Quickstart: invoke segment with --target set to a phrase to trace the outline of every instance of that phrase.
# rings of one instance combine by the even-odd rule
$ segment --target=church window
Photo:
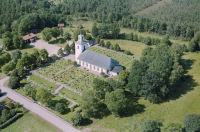
[[[103,69],[101,69],[101,72],[103,72]]]
[[[97,71],[99,71],[99,67],[97,67]]]
[[[86,63],[86,67],[88,67],[88,63]]]
[[[80,66],[81,65],[81,61],[79,61]]]
[[[83,65],[84,67],[84,63],[83,61]]]
[[[94,65],[94,69],[95,71],[95,67]]]
[[[79,46],[77,46],[77,49],[79,49]]]

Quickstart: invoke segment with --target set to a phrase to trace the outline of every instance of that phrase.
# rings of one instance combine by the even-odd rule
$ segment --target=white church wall
[[[83,66],[81,67],[86,67],[87,69],[95,71],[101,73],[102,71],[107,74],[107,70],[104,69],[95,65],[89,64],[89,63],[78,60],[77,60],[79,65]],[[91,66],[91,67],[90,68],[90,66]]]

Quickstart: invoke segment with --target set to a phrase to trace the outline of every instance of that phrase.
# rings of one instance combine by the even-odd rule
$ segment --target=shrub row
[[[4,123],[0,126],[0,130],[4,128],[9,125],[15,121],[24,114],[20,113],[17,113],[16,115]]]

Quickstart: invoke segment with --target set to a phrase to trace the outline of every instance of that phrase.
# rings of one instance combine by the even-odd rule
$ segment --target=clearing
[[[156,10],[160,7],[166,4],[167,3],[173,1],[171,0],[164,0],[160,1],[155,4],[154,5],[140,11],[135,14],[136,15],[146,14],[150,12],[151,11]]]

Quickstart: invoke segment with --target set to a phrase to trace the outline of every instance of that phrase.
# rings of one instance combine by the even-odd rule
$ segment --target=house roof
[[[75,44],[82,45],[86,44],[87,42],[84,40],[80,41],[75,42]]]
[[[118,66],[119,64],[119,62],[115,60],[114,59],[104,55],[88,50],[86,50],[80,54],[77,59],[88,63],[93,65],[97,66],[106,70],[111,70],[114,66]]]
[[[64,27],[64,23],[60,23],[62,24],[58,24],[58,27]]]
[[[24,36],[23,35],[23,40],[26,40],[31,39],[35,37],[36,37],[38,36],[32,33],[31,33],[29,34],[28,34]]]
[[[95,39],[93,38],[87,42],[91,45],[95,44]]]
[[[123,67],[119,66],[114,66],[114,68],[110,71],[116,73],[118,72],[121,72],[123,69]]]

